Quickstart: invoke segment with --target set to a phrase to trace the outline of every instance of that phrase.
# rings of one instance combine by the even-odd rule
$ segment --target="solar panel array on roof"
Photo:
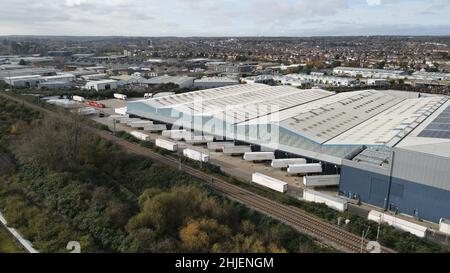
[[[450,106],[449,106],[432,122],[418,135],[419,137],[434,138],[450,139]]]

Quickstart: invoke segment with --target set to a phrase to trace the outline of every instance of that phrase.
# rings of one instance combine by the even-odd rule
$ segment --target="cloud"
[[[69,7],[80,6],[83,4],[87,2],[87,0],[65,0],[65,5]]]
[[[382,3],[382,1],[380,0],[367,0],[367,4],[370,6],[380,6]]]
[[[449,14],[450,5],[448,0],[248,0],[98,0],[1,0],[3,10],[8,10],[0,15],[0,34],[33,34],[78,35],[176,36],[207,35],[217,36],[234,35],[304,35],[346,33],[367,33],[363,30],[383,31],[390,33],[386,25],[409,24],[422,33],[427,26],[441,26],[450,25]],[[422,12],[420,23],[414,16]],[[367,8],[367,6],[380,6],[377,8]],[[343,22],[337,26],[332,22]]]

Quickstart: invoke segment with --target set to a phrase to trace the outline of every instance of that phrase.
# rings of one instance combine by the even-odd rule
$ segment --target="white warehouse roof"
[[[128,103],[128,113],[169,123],[176,123],[181,119],[183,127],[199,130],[198,126],[208,134],[225,136],[256,144],[265,145],[261,138],[271,135],[271,141],[276,138],[276,149],[337,164],[343,159],[364,147],[394,147],[418,127],[449,103],[447,97],[435,96],[417,98],[390,91],[363,90],[336,94],[331,92],[319,89],[302,90],[288,86],[270,86],[262,84],[246,84],[211,89]],[[251,141],[249,135],[259,134],[263,127],[270,127],[269,130]],[[226,124],[222,132],[213,126],[206,128],[209,123]]]
[[[239,83],[239,81],[237,80],[226,77],[203,77],[203,78],[195,80],[196,83],[202,83],[217,82],[224,83],[222,82],[229,83]]]
[[[169,76],[165,75],[167,76],[160,76],[152,78],[149,79],[144,82],[147,84],[163,84],[172,83],[177,84],[181,86],[187,84],[185,83],[193,82],[195,78],[191,77],[183,76]]]
[[[104,80],[88,81],[87,84],[106,84],[115,83],[118,81],[110,79],[106,79]]]
[[[313,90],[301,90],[287,86],[281,86],[273,87],[261,84],[248,84],[246,85],[230,86],[169,96],[165,97],[147,100],[145,103],[156,108],[169,108],[192,115],[199,116],[214,116],[218,118],[225,118],[232,123],[237,123],[276,111],[282,110],[290,107],[335,94],[331,92],[317,89]]]

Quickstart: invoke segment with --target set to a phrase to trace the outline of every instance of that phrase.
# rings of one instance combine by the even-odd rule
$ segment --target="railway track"
[[[304,212],[297,208],[285,205],[259,195],[235,185],[186,165],[181,165],[181,170],[193,177],[205,183],[212,188],[234,200],[262,213],[289,225],[297,230],[339,250],[352,253],[367,252],[366,246],[369,242],[354,234],[346,231],[321,219]],[[172,157],[164,156],[151,150],[117,137],[108,132],[85,125],[83,129],[115,143],[130,152],[143,156],[148,157],[160,163],[176,168],[180,167],[179,161]],[[54,112],[31,103],[25,102],[15,97],[0,93],[4,97],[22,103],[28,107],[55,117],[60,118],[62,117]],[[395,253],[392,249],[381,247],[382,253]]]

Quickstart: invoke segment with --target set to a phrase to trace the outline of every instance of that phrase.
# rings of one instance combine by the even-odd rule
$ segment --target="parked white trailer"
[[[209,156],[201,152],[190,149],[185,149],[184,148],[183,153],[184,156],[196,161],[207,162],[209,161]]]
[[[83,97],[74,95],[72,98],[72,100],[79,102],[85,102],[85,98]]]
[[[93,115],[97,114],[97,110],[95,108],[91,107],[82,107],[84,108],[79,108],[78,110],[78,114],[86,116]]]
[[[108,116],[108,119],[112,120],[116,119],[115,120],[125,119],[123,118],[129,118],[129,115],[112,115]]]
[[[142,120],[139,118],[124,118],[126,119],[121,119],[118,121],[122,124],[126,124],[137,121]]]
[[[368,219],[374,221],[378,223],[385,223],[389,225],[404,231],[406,231],[418,237],[424,238],[426,235],[428,228],[424,226],[413,223],[388,214],[372,210],[372,211],[369,212]]]
[[[317,173],[321,173],[322,171],[322,165],[319,163],[313,163],[311,164],[289,164],[288,167],[287,172],[290,174],[298,174]]]
[[[450,221],[446,219],[442,218],[440,220],[439,227],[439,231],[445,234],[450,235]]]
[[[127,126],[130,126],[131,128],[131,124],[138,122],[144,121],[142,119],[138,118],[135,119],[129,119],[127,123],[126,121]]]
[[[231,147],[223,147],[223,152],[224,154],[233,155],[242,155],[246,153],[247,152],[251,152],[251,147],[249,146],[233,146]]]
[[[154,124],[152,123],[154,122],[146,120],[143,120],[139,121],[131,122],[129,125],[133,128],[144,128],[145,126],[149,126]]]
[[[252,182],[262,186],[267,187],[273,190],[284,193],[287,192],[288,183],[282,181],[260,173],[254,173],[252,176]]]
[[[272,168],[286,168],[290,167],[288,165],[302,164],[306,164],[307,163],[306,159],[302,158],[289,158],[285,159],[273,159],[271,164]]]
[[[119,108],[115,108],[115,113],[121,115],[127,115],[127,107],[123,107]]]
[[[189,131],[182,129],[184,130],[166,130],[162,132],[162,136],[170,138],[176,140],[181,140],[185,139],[190,138],[192,137],[192,133]]]
[[[155,143],[157,147],[158,147],[171,151],[176,152],[178,148],[178,144],[177,143],[162,139],[156,139]]]
[[[224,147],[233,147],[235,146],[234,142],[208,142],[207,144],[207,148],[210,150],[214,150],[214,151],[218,150],[222,151]]]
[[[187,138],[185,139],[186,143],[191,144],[206,144],[206,143],[214,141],[214,137],[212,136],[192,136],[192,138]]]
[[[140,140],[147,141],[151,140],[150,139],[150,136],[144,133],[137,131],[131,131],[130,134],[136,138]]]
[[[303,194],[303,199],[310,202],[319,203],[325,204],[327,206],[338,211],[342,212],[347,210],[347,201],[338,197],[333,196],[329,195],[323,193],[308,189],[304,189]]]
[[[274,149],[272,148],[261,146],[260,148],[260,152],[274,152]]]
[[[112,95],[114,96],[114,98],[122,100],[127,100],[127,95],[116,93]]]
[[[152,125],[148,125],[144,127],[144,131],[154,132],[158,132],[163,131],[167,129],[167,126],[164,124],[154,124]]]
[[[320,175],[316,176],[304,176],[303,179],[303,184],[308,187],[317,187],[334,186],[338,186],[340,181],[340,175]]]
[[[275,156],[273,152],[246,152],[243,157],[244,160],[247,161],[263,161],[272,160],[276,157]]]

